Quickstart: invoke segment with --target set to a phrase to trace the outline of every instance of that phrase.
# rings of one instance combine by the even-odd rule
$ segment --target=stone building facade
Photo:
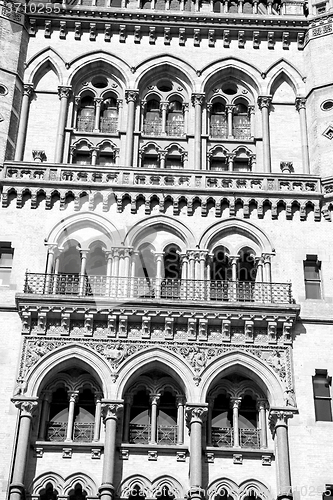
[[[332,216],[333,179],[331,175],[333,124],[332,1],[313,0],[309,5],[293,0],[82,0],[20,4],[0,0],[0,160],[1,164],[0,291],[1,444],[0,479],[1,498],[15,500],[159,499],[227,500],[320,499],[333,497],[333,447],[331,386],[333,321]]]

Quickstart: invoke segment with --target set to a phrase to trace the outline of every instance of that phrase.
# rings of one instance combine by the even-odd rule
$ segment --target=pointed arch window
[[[94,128],[95,114],[94,98],[90,95],[85,95],[87,96],[82,97],[80,101],[80,106],[78,111],[77,120],[77,130],[81,132],[93,132]]]
[[[228,133],[227,126],[227,120],[226,107],[223,101],[218,101],[213,103],[211,107],[210,118],[210,136],[213,138],[226,138]]]
[[[249,115],[249,111],[247,102],[243,98],[236,101],[235,107],[233,113],[233,137],[236,139],[249,139],[251,136],[251,132]]]
[[[76,484],[74,489],[70,491],[68,496],[68,500],[86,500],[87,498],[87,494],[86,492],[82,487],[80,483]]]
[[[101,107],[100,130],[103,133],[108,133],[112,134],[117,133],[118,129],[118,109],[117,100],[111,96],[105,99],[104,99]]]
[[[48,483],[44,489],[39,493],[39,500],[58,500],[58,492],[56,491],[51,483]]]
[[[160,102],[156,99],[152,99],[148,100],[145,106],[144,120],[143,125],[143,133],[146,135],[150,135],[157,136],[161,135],[162,131],[162,122],[160,114]]]
[[[179,137],[184,135],[184,115],[183,106],[182,102],[174,99],[169,102],[168,108],[166,128],[166,132],[168,136],[179,136]]]

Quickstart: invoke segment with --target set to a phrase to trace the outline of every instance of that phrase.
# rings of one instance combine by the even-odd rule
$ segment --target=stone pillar
[[[101,410],[102,404],[101,399],[102,397],[102,393],[98,392],[96,393],[95,394],[95,413],[94,432],[93,441],[96,441],[95,442],[100,440],[101,417]]]
[[[233,412],[233,445],[235,448],[240,447],[239,432],[239,408],[241,403],[241,399],[239,398],[231,398],[230,400]]]
[[[267,254],[265,254],[263,255],[264,259],[264,281],[267,283],[271,283],[272,279],[271,272],[271,255]]]
[[[99,496],[100,500],[112,500],[114,497],[114,469],[116,445],[116,434],[117,422],[119,415],[123,408],[123,401],[103,401],[102,406],[103,417],[105,425],[104,461],[102,475],[102,483],[99,489]]]
[[[201,170],[201,145],[202,123],[202,103],[203,105],[205,94],[192,94],[192,103],[195,108],[195,119],[194,142],[194,169]]]
[[[79,276],[80,281],[79,288],[79,293],[80,295],[84,295],[85,291],[86,269],[87,258],[88,254],[88,250],[80,250],[81,259],[80,278]]]
[[[180,396],[176,397],[177,406],[177,443],[178,445],[182,445],[184,441],[184,409],[185,401],[184,397]]]
[[[15,158],[14,156],[15,161],[21,161],[23,160],[27,129],[28,120],[30,104],[31,97],[33,93],[34,88],[33,84],[25,84],[23,88],[23,94],[18,132],[17,141],[16,145]]]
[[[300,121],[301,139],[302,156],[303,166],[303,174],[310,174],[310,165],[309,156],[308,137],[307,127],[306,114],[306,99],[301,97],[297,97],[295,102],[296,108],[299,114]]]
[[[81,96],[75,96],[74,99],[74,106],[73,119],[72,126],[76,131],[78,128],[77,123],[78,111],[81,100]]]
[[[103,100],[102,98],[94,98],[95,108],[95,117],[94,128],[94,132],[99,132],[100,130],[100,121],[101,111],[101,107]]]
[[[63,159],[63,154],[65,131],[65,127],[67,116],[68,100],[70,95],[71,87],[59,86],[58,90],[60,102],[60,110],[58,124],[56,143],[54,163],[62,163]]]
[[[271,409],[269,417],[271,427],[276,446],[276,450],[277,460],[276,460],[278,484],[278,491],[277,500],[290,500],[292,497],[292,489],[290,467],[289,447],[288,440],[288,429],[287,420],[293,416],[293,412],[277,409]]]
[[[133,403],[133,396],[128,394],[125,398],[124,403],[125,401],[124,410],[124,417],[123,438],[123,442],[128,444],[130,435],[129,436],[130,418],[131,407]]]
[[[91,165],[94,166],[96,165],[97,161],[97,157],[99,150],[99,148],[97,147],[92,147],[91,150]]]
[[[39,442],[40,441],[44,441],[46,438],[46,425],[48,421],[49,415],[50,406],[50,402],[52,398],[52,391],[46,390],[47,391],[43,391],[42,398],[42,405],[40,421],[38,437]]]
[[[128,105],[127,127],[126,134],[126,143],[125,162],[125,166],[131,166],[133,158],[134,136],[135,114],[135,106],[138,95],[138,90],[126,90],[125,95],[126,101]]]
[[[261,257],[256,257],[257,269],[257,273],[256,277],[257,277],[256,281],[259,283],[261,283],[264,281],[263,277],[264,275],[263,270],[264,260],[263,256],[259,256]]]
[[[25,491],[24,478],[28,454],[28,450],[31,426],[32,419],[34,412],[37,408],[38,402],[38,398],[13,398],[12,401],[16,407],[20,410],[17,439],[16,450],[12,473],[12,480],[9,489],[9,500],[24,500],[25,496]]]
[[[228,105],[226,106],[227,110],[227,127],[228,139],[232,139],[233,137],[233,111],[235,107],[234,105]]]
[[[250,123],[250,133],[251,139],[253,139],[255,134],[255,109],[253,105],[250,105],[248,108]]]
[[[160,161],[160,168],[163,169],[165,168],[166,154],[166,152],[161,152],[159,153]]]
[[[271,104],[272,98],[271,96],[259,96],[258,99],[258,105],[261,111],[262,115],[262,123],[263,145],[263,154],[264,172],[268,173],[271,172],[271,150],[270,141],[269,118],[269,112]]]
[[[162,120],[161,127],[161,131],[162,135],[166,135],[167,132],[166,129],[167,112],[168,108],[168,102],[161,101],[163,102],[160,103],[161,115],[162,115],[161,120]]]
[[[207,446],[212,446],[212,413],[214,405],[214,397],[209,397],[207,398],[208,404],[207,425]]]
[[[155,296],[156,298],[160,297],[161,293],[161,286],[163,275],[163,260],[164,254],[162,253],[155,252],[154,254],[156,261],[156,273],[155,292]]]
[[[189,499],[201,500],[203,498],[202,481],[202,432],[203,424],[206,418],[208,410],[207,405],[186,405],[186,419],[190,432],[190,484]]]
[[[258,400],[257,405],[257,409],[259,413],[260,438],[260,447],[263,448],[267,448],[267,427],[266,410],[267,404],[265,400]]]
[[[72,441],[73,439],[74,419],[74,417],[75,405],[78,399],[79,394],[78,391],[70,391],[68,392],[69,400],[69,411],[68,415],[67,432],[65,441]]]
[[[157,444],[157,406],[159,402],[160,396],[159,394],[153,394],[150,396],[151,410],[151,419],[150,425],[151,423],[151,428],[149,444]]]

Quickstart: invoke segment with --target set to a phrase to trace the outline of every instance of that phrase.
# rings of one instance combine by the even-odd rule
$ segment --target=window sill
[[[240,448],[228,447],[222,447],[206,446],[206,455],[211,453],[218,457],[232,457],[235,455],[242,455],[243,458],[260,459],[264,456],[270,458],[271,462],[274,458],[274,450],[267,448],[244,448],[238,447]]]
[[[40,441],[36,441],[33,446],[35,458],[42,458],[45,451],[46,452],[55,452],[62,453],[62,458],[72,458],[72,453],[90,453],[92,459],[100,459],[102,450],[104,449],[104,444],[100,442],[78,442],[64,441],[60,442]]]

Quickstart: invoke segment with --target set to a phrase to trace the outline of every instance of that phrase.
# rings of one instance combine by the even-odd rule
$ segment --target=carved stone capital
[[[127,103],[132,102],[134,102],[135,103],[138,97],[139,93],[139,91],[137,90],[126,90],[125,93],[125,98]]]
[[[79,392],[77,391],[70,391],[69,390],[68,395],[69,402],[74,403],[76,403],[78,399],[79,395]]]
[[[272,96],[259,96],[258,99],[258,105],[260,110],[267,108],[269,111],[271,104],[272,100]]]
[[[194,106],[198,105],[202,106],[203,102],[204,102],[205,94],[193,93],[191,99]]]
[[[297,112],[298,111],[300,111],[300,109],[306,109],[306,98],[302,97],[296,97],[295,104]]]
[[[207,417],[208,411],[208,405],[206,406],[194,406],[187,405],[186,408],[186,423],[189,428],[191,424],[196,422],[202,424],[204,423]]]
[[[38,398],[18,398],[14,397],[11,401],[12,401],[16,408],[20,409],[20,417],[27,417],[32,418],[38,406]]]
[[[273,435],[274,435],[278,427],[287,427],[288,423],[288,419],[293,417],[294,413],[298,412],[296,411],[288,410],[281,408],[283,409],[272,408],[269,413],[269,425]]]
[[[239,408],[241,404],[242,399],[240,398],[230,398],[230,407],[234,409],[235,408],[239,409]]]
[[[24,84],[23,89],[23,94],[24,96],[28,96],[30,98],[32,96],[34,89],[34,85],[32,84]]]
[[[59,99],[68,99],[70,95],[71,89],[71,87],[67,86],[60,86],[59,85],[58,90]]]
[[[117,420],[123,410],[123,402],[110,402],[112,401],[106,401],[102,402],[102,413],[104,422],[109,419],[113,419]]]
[[[158,405],[158,404],[160,400],[160,396],[162,395],[158,394],[151,394],[149,398],[150,404],[154,405]]]

